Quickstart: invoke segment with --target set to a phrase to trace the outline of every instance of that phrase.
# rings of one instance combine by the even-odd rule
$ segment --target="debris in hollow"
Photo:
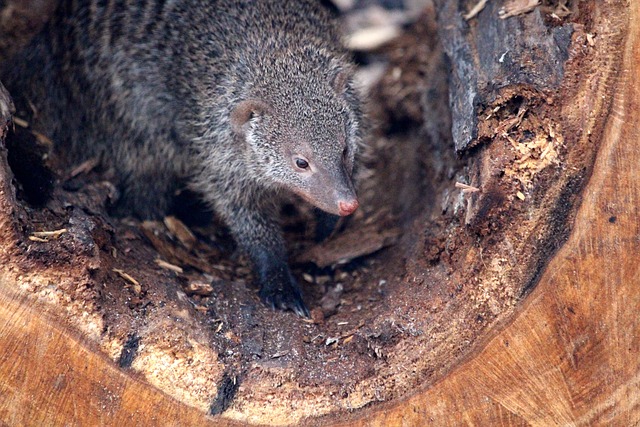
[[[463,15],[463,18],[467,21],[471,20],[472,19],[476,16],[484,9],[486,5],[488,0],[479,0],[476,4],[467,14]]]
[[[127,273],[120,269],[118,269],[114,268],[113,271],[119,275],[119,276],[127,281],[133,285],[133,290],[136,295],[140,295],[142,291],[142,288],[140,284],[137,280]]]
[[[512,0],[504,6],[499,10],[498,14],[501,19],[506,19],[515,16],[521,15],[530,12],[536,8],[540,4],[540,0]]]
[[[159,258],[155,258],[155,262],[159,267],[176,272],[182,274],[184,271],[182,267],[169,263]]]
[[[397,228],[393,228],[384,230],[380,230],[377,224],[370,224],[357,229],[348,230],[335,238],[313,247],[309,250],[301,255],[296,261],[300,263],[308,262],[312,262],[319,267],[322,268],[337,264],[347,263],[357,258],[372,254],[386,247],[391,246],[397,242],[402,232]]]
[[[34,232],[29,236],[29,240],[41,242],[47,242],[51,239],[57,239],[63,234],[69,230],[63,228],[58,230],[52,231],[46,231]]]
[[[478,192],[481,190],[477,187],[473,186],[459,182],[455,182],[455,188],[461,189],[463,194],[465,194]]]

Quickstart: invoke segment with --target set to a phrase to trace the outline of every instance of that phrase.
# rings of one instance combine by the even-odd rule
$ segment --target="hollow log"
[[[308,285],[306,291],[317,297],[315,324],[297,324],[289,313],[273,313],[260,307],[251,290],[236,282],[250,278],[211,248],[195,241],[170,221],[133,225],[110,221],[102,212],[110,187],[99,180],[71,193],[57,184],[47,207],[33,207],[20,198],[20,185],[13,177],[4,146],[0,148],[0,397],[0,422],[9,425],[239,425],[252,424],[365,425],[634,425],[640,422],[640,340],[638,334],[640,227],[638,207],[640,184],[634,171],[640,160],[640,83],[640,3],[579,3],[578,19],[554,21],[553,10],[542,15],[540,9],[501,21],[493,4],[466,22],[460,16],[469,2],[440,2],[402,42],[420,46],[390,50],[392,64],[372,101],[383,105],[372,113],[382,122],[366,165],[373,171],[363,186],[364,213],[333,240],[307,251],[337,269],[331,279],[344,281],[345,292],[335,285],[323,293]],[[514,69],[536,37],[558,63]],[[11,100],[0,90],[1,140],[10,127]],[[339,264],[352,256],[369,256],[361,275],[340,269]],[[453,75],[449,89],[439,71],[446,71],[444,52],[448,55]],[[421,38],[435,33],[434,10],[443,44]],[[510,67],[495,65],[508,49]],[[452,136],[448,129],[446,105],[451,105]],[[195,280],[205,275],[216,278],[205,285]],[[493,57],[495,68],[478,67]],[[387,165],[403,166],[385,175]],[[454,194],[455,181],[466,192]],[[325,272],[311,278],[317,286]],[[397,122],[412,128],[399,132]],[[548,82],[539,76],[555,72]],[[359,242],[378,252],[369,254]],[[436,208],[424,208],[426,199]],[[412,77],[420,84],[405,84]]]

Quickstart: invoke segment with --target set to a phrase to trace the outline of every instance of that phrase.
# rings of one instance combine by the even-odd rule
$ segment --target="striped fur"
[[[63,0],[44,32],[4,71],[3,79],[22,105],[32,102],[38,107],[38,127],[55,141],[56,153],[73,164],[95,156],[115,171],[121,195],[115,212],[145,218],[161,217],[168,211],[175,190],[188,185],[221,215],[239,243],[251,256],[262,286],[261,297],[273,306],[293,309],[303,315],[308,314],[286,262],[286,252],[275,214],[279,192],[290,191],[331,213],[351,212],[357,204],[350,178],[360,136],[360,106],[351,81],[352,66],[340,45],[340,36],[332,16],[314,0]],[[301,152],[311,165],[307,172],[296,169],[295,159]]]

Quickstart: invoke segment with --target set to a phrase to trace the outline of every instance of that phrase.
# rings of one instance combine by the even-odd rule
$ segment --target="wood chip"
[[[455,184],[455,188],[461,189],[463,194],[465,194],[479,192],[480,190],[479,188],[466,184],[460,182],[456,182]]]
[[[160,267],[169,270],[173,271],[180,274],[184,272],[182,268],[181,267],[167,262],[159,258],[155,258],[155,263]]]
[[[501,19],[506,19],[515,16],[521,15],[530,12],[536,8],[540,4],[540,0],[512,0],[506,4],[499,10],[498,14]]]
[[[51,239],[58,239],[60,236],[68,231],[67,229],[59,229],[61,230],[49,231],[42,231],[33,233],[29,236],[29,240],[41,242],[47,242]]]
[[[122,270],[114,268],[113,271],[119,275],[121,277],[132,284],[134,292],[136,295],[140,295],[142,290],[142,288],[139,282],[130,275]]]
[[[525,199],[525,195],[520,191],[519,190],[516,194],[516,195],[520,200],[524,201]]]
[[[13,122],[17,125],[24,128],[28,128],[29,127],[29,123],[27,121],[20,118],[14,116],[13,118]]]
[[[472,19],[480,13],[485,7],[488,1],[489,0],[479,0],[476,4],[467,14],[463,15],[463,18],[467,21],[471,20]]]
[[[81,174],[85,174],[89,172],[95,168],[99,164],[99,160],[97,158],[93,158],[83,162],[71,171],[67,179],[73,178]]]
[[[295,260],[300,263],[312,262],[321,268],[327,267],[336,264],[342,264],[347,263],[357,258],[372,254],[386,247],[391,246],[396,243],[399,238],[401,233],[399,229],[395,228],[380,230],[377,224],[371,224],[358,228],[354,228],[318,245],[311,248]]]
[[[31,131],[32,135],[36,138],[37,142],[42,145],[49,148],[53,147],[53,142],[45,135],[39,132],[35,131]]]
[[[189,251],[194,247],[197,242],[197,239],[191,230],[181,221],[177,218],[173,216],[166,216],[163,221],[165,225],[172,235],[176,237]]]
[[[278,352],[272,355],[271,358],[272,359],[280,358],[289,354],[290,352],[289,350],[285,350],[285,351]]]
[[[158,252],[160,256],[169,262],[177,265],[190,266],[200,271],[214,275],[216,274],[210,263],[203,259],[197,254],[192,254],[180,245],[176,245],[169,237],[166,232],[166,228],[160,223],[156,221],[144,221],[141,225],[141,229],[146,238],[148,239]]]
[[[199,282],[192,282],[186,285],[184,289],[186,293],[191,295],[210,296],[213,294],[214,290],[211,284],[207,283]]]
[[[399,26],[393,25],[383,25],[362,29],[352,34],[346,41],[347,48],[351,50],[360,51],[371,51],[379,48],[400,35],[401,33]]]

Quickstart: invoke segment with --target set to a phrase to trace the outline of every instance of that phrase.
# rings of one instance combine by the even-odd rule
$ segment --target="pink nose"
[[[339,210],[339,214],[342,216],[347,216],[351,214],[358,208],[359,204],[357,200],[358,199],[354,199],[350,201],[340,201],[338,204]]]

